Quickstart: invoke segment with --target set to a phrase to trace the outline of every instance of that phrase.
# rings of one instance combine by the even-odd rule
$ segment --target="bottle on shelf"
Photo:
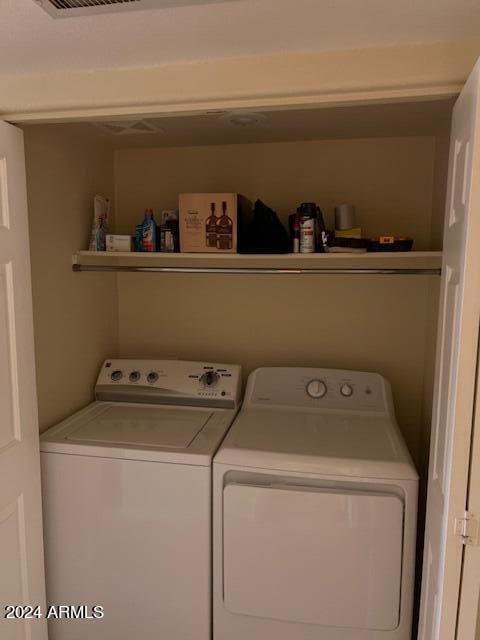
[[[293,253],[300,253],[300,214],[297,212],[295,215],[293,227]]]
[[[98,222],[98,226],[95,232],[95,250],[102,251],[106,251],[106,232],[104,224],[104,218],[99,216]]]
[[[153,209],[145,209],[145,215],[144,220],[142,224],[143,236],[143,251],[148,252],[155,252],[156,248],[156,225],[153,216]]]
[[[206,246],[209,248],[217,248],[217,226],[219,219],[216,215],[215,201],[210,204],[211,211],[211,215],[206,219],[205,225],[206,235]]]
[[[222,215],[218,219],[216,227],[217,239],[217,249],[222,250],[231,250],[233,246],[233,222],[227,213],[227,202],[223,201],[222,204]]]
[[[316,218],[317,226],[317,242],[316,251],[320,253],[324,253],[328,252],[328,233],[325,226],[324,217],[320,207],[316,207],[317,214]]]
[[[316,249],[316,239],[315,235],[316,223],[316,205],[313,203],[302,203],[298,209],[297,212],[299,216],[299,253],[314,253]]]
[[[136,253],[137,252],[142,252],[143,250],[143,223],[140,223],[136,225],[135,230],[134,245]]]

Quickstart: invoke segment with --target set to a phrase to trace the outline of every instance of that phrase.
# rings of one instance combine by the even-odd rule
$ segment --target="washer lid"
[[[215,462],[258,468],[333,475],[416,480],[418,477],[405,444],[395,423],[386,416],[353,414],[349,415],[328,413],[296,411],[282,411],[259,409],[250,409],[241,411],[215,458]]]
[[[103,411],[91,416],[77,428],[67,435],[65,439],[72,442],[83,442],[141,447],[166,448],[187,448],[212,416],[211,412],[199,410],[186,411],[182,409],[165,409],[159,412],[157,407],[143,406],[127,406],[111,405],[105,407]]]
[[[209,466],[213,456],[235,415],[235,410],[219,409],[201,409],[189,407],[103,402],[96,401],[41,435],[40,446],[42,452],[173,463]]]

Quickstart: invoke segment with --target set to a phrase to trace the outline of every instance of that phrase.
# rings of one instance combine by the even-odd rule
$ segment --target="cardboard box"
[[[243,215],[249,215],[251,211],[251,203],[244,197],[235,193],[192,193],[179,195],[179,208],[180,252],[233,253],[237,252],[239,225]]]

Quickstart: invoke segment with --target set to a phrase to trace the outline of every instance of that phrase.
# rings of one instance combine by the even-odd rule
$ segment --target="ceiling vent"
[[[161,134],[166,133],[164,129],[152,122],[147,120],[119,120],[121,121],[103,122],[98,122],[94,123],[95,126],[110,134],[124,136],[124,135],[143,134]]]
[[[206,4],[224,2],[228,2],[232,0],[34,0],[34,2],[55,18],[62,18],[88,15],[92,15],[100,13],[109,13],[128,10],[133,10],[174,7],[187,5]]]

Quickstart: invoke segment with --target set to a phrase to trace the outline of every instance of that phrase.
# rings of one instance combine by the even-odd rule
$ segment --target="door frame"
[[[457,632],[457,640],[478,640],[480,636],[480,531],[477,527],[480,527],[480,348],[479,350],[477,368],[477,379],[472,443],[470,456],[468,493],[466,507],[466,513],[475,519],[473,530],[476,535],[474,541],[466,541],[463,551],[462,577],[460,587]]]
[[[461,82],[453,84],[427,88],[423,87],[403,88],[387,88],[368,91],[356,90],[341,92],[328,92],[322,95],[316,94],[308,97],[304,96],[282,95],[270,98],[252,97],[245,99],[238,98],[226,101],[221,99],[200,101],[182,102],[167,105],[151,104],[139,104],[132,106],[120,106],[112,104],[110,106],[56,109],[41,111],[20,111],[5,115],[6,119],[13,122],[51,123],[58,122],[63,123],[94,120],[99,118],[132,117],[153,117],[158,116],[203,114],[207,111],[214,110],[246,108],[254,108],[260,111],[268,109],[294,109],[320,107],[327,107],[399,102],[443,98],[455,95],[461,87]]]

